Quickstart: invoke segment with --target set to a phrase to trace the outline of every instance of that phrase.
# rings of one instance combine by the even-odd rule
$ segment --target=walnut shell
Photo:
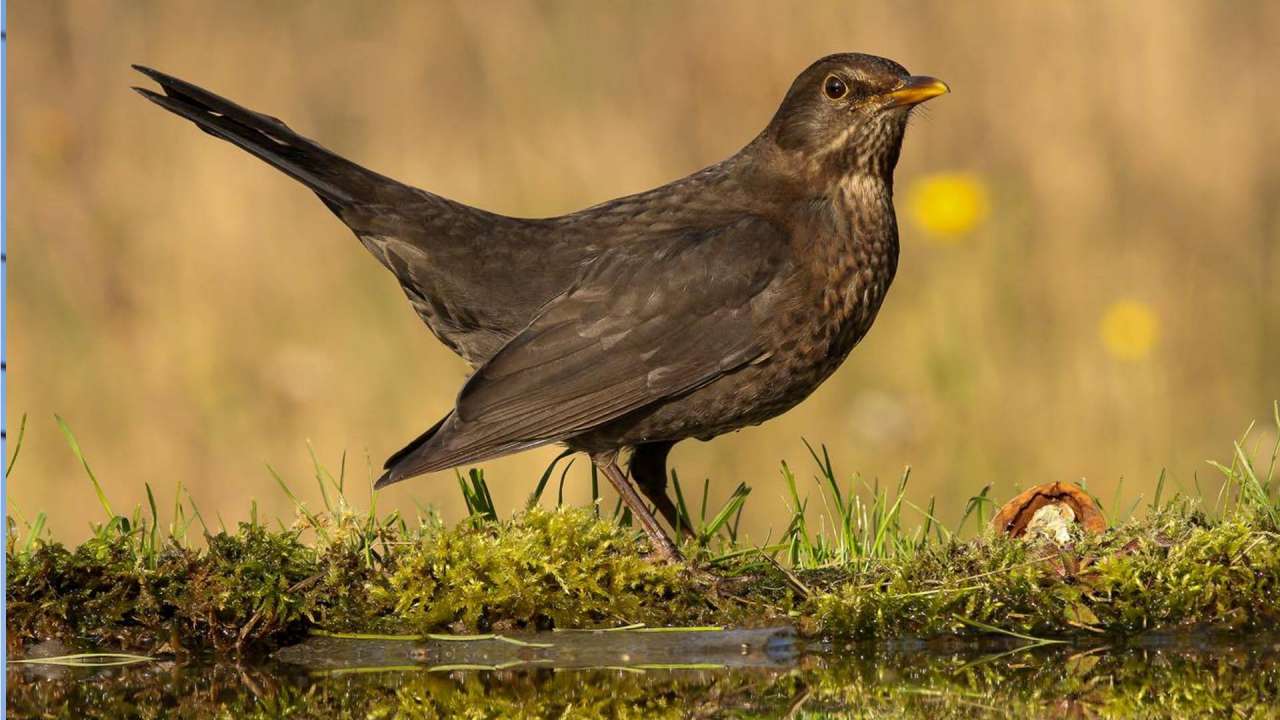
[[[992,521],[992,525],[997,531],[1014,538],[1021,537],[1026,531],[1027,526],[1037,511],[1046,505],[1061,504],[1071,509],[1078,524],[1087,532],[1097,534],[1106,530],[1107,524],[1095,500],[1074,483],[1052,482],[1035,486],[1018,495],[1003,506]]]

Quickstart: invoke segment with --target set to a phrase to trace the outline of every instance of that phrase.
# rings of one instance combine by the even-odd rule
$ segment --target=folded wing
[[[426,472],[478,461],[569,438],[660,401],[687,393],[753,361],[764,352],[758,327],[771,316],[779,283],[790,274],[790,261],[785,234],[762,218],[746,217],[725,226],[673,234],[616,248],[596,259],[570,289],[547,304],[526,329],[508,342],[472,376],[459,395],[454,413],[389,460],[379,487]]]

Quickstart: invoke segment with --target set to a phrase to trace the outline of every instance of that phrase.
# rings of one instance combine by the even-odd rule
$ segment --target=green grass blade
[[[539,503],[547,485],[558,463],[563,459],[575,453],[572,449],[566,449],[554,458],[544,471],[525,505],[526,509],[531,509]]]
[[[1139,494],[1131,504],[1122,518],[1118,518],[1118,522],[1122,522],[1127,521],[1133,518],[1135,512],[1140,505],[1144,498],[1144,494]]]
[[[725,526],[733,515],[740,510],[751,490],[745,483],[740,483],[724,506],[720,509],[710,522],[704,525],[699,534],[704,544]]]
[[[965,511],[957,528],[953,535],[958,536],[960,535],[970,516],[976,514],[978,525],[978,532],[981,533],[983,526],[983,522],[982,507],[985,502],[990,502],[987,496],[991,488],[991,485],[986,485],[981,490],[978,495],[972,496],[966,504]]]
[[[344,496],[345,490],[345,472],[347,456],[347,451],[344,449],[340,457],[340,464],[338,476],[336,480],[337,484],[337,490],[340,498]]]
[[[676,498],[677,521],[675,530],[677,538],[683,530],[693,530],[683,491],[676,470],[672,467],[671,474],[672,485]]]
[[[174,498],[174,507],[171,522],[169,528],[169,538],[181,544],[185,541],[187,522],[185,515],[183,511],[181,501],[183,490],[182,481],[180,477],[177,481],[177,486]]]
[[[1277,438],[1272,450],[1267,473],[1267,486],[1268,494],[1270,494],[1272,483],[1276,478],[1277,461],[1280,456],[1280,400],[1273,402],[1273,417]]]
[[[319,461],[311,441],[308,438],[306,445],[308,452],[313,464],[313,472],[321,493],[323,503],[327,512],[332,514],[333,510],[325,484],[326,478],[329,474]],[[331,475],[328,479],[332,482]]]
[[[1125,480],[1125,476],[1121,475],[1116,485],[1110,507],[1118,514],[1120,505]],[[1108,526],[1117,524],[1125,519],[1118,516],[1106,518]]]
[[[202,515],[195,501],[188,488],[187,493],[187,499],[192,509],[193,514],[202,527],[203,534],[207,537],[211,535],[209,528]]]
[[[37,542],[41,533],[42,533],[47,519],[44,511],[37,514],[35,521],[23,546],[22,555],[29,556],[35,542]]]
[[[904,496],[903,492],[899,492],[893,504],[876,523],[875,533],[867,554],[869,558],[885,556],[884,543],[890,528],[896,525],[890,521],[900,510]],[[882,504],[877,501],[877,505]]]
[[[158,527],[158,513],[155,498],[149,483],[144,483],[151,514],[151,522],[149,530],[149,541],[150,545],[147,553],[147,559],[150,565],[154,565],[155,555],[158,550],[158,543],[157,539]]]
[[[43,665],[75,667],[99,667],[125,665],[156,661],[154,657],[122,653],[81,653],[75,654],[49,657],[9,660],[9,664],[20,664]]]
[[[100,503],[106,513],[109,520],[115,516],[102,487],[92,470],[74,435],[62,417],[55,413],[55,418],[73,453],[80,461],[91,482]]]
[[[467,508],[469,517],[476,520],[497,522],[498,518],[497,512],[495,507],[482,470],[478,468],[469,468],[466,477],[462,475],[461,471],[455,470],[455,474]]]
[[[559,480],[558,495],[556,509],[564,507],[564,488],[568,474],[577,458],[571,458],[569,462],[561,473]]]
[[[297,511],[301,513],[318,533],[322,532],[322,527],[317,516],[309,512],[301,501],[292,491],[282,477],[269,463],[266,467],[268,471],[277,483],[293,503]]]
[[[27,415],[25,412],[21,418],[18,434],[15,443],[12,455],[6,467],[4,476],[6,481],[11,474],[23,444],[27,422]]]
[[[591,492],[591,502],[594,514],[598,518],[600,514],[599,512],[600,496],[598,468],[593,461],[591,468],[590,478]]]
[[[478,468],[474,468],[470,470],[473,483],[477,488],[479,496],[485,516],[493,522],[497,522],[498,518],[496,507],[484,476],[483,470]]]
[[[953,618],[963,623],[988,632],[1005,635],[1041,645],[1054,644],[1061,644],[1068,641],[1057,639],[1041,638],[1025,634],[1002,628],[954,614]]]

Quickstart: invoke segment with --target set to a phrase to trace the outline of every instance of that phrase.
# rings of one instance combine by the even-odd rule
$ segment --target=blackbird
[[[892,60],[863,54],[837,54],[820,59],[797,76],[766,128],[734,156],[674,182],[559,217],[524,219],[491,213],[406,185],[366,169],[303,137],[274,117],[254,112],[190,83],[143,66],[133,66],[160,85],[164,94],[134,87],[149,100],[265,161],[309,187],[398,280],[412,307],[435,335],[474,368],[449,414],[388,459],[376,488],[423,474],[554,443],[588,453],[641,524],[659,558],[679,558],[677,550],[618,465],[619,452],[631,447],[630,471],[640,489],[673,526],[677,515],[666,493],[666,457],[674,442],[693,437],[703,440],[775,417],[802,401],[832,373],[871,327],[896,271],[899,249],[892,195],[893,175],[911,108],[949,90],[939,79],[912,75]]]

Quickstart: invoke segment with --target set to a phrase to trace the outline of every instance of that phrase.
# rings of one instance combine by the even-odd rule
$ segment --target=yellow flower
[[[1148,356],[1157,339],[1159,328],[1159,321],[1153,310],[1146,304],[1135,300],[1127,299],[1114,302],[1105,310],[1101,318],[1099,327],[1101,339],[1106,350],[1114,357],[1125,360],[1139,360]]]
[[[908,205],[915,221],[940,240],[952,241],[969,232],[985,220],[989,210],[987,189],[984,183],[975,175],[967,173],[941,173],[923,177],[910,187],[908,195]]]

